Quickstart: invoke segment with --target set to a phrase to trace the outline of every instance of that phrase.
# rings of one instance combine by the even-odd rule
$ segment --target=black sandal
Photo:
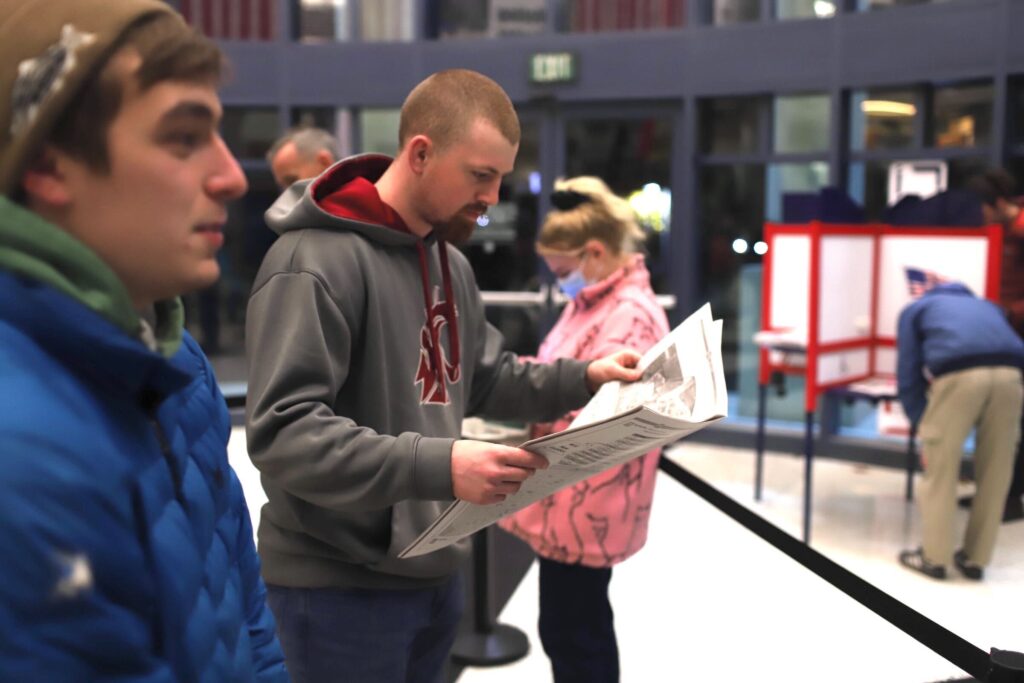
[[[946,568],[942,565],[930,563],[924,556],[922,547],[915,550],[902,551],[899,556],[899,560],[901,564],[910,569],[914,570],[934,579],[946,579]]]

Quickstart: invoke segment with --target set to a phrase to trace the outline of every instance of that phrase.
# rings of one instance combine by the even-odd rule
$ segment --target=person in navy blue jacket
[[[194,32],[164,3],[157,0],[0,0],[0,559],[0,681],[285,682],[288,677],[261,579],[250,520],[240,484],[227,462],[228,414],[207,359],[184,329],[180,294],[211,285],[219,275],[216,254],[222,243],[226,203],[245,192],[245,178],[216,130],[222,109],[216,91],[224,59],[217,48]]]
[[[900,313],[897,336],[898,351],[897,374],[899,398],[911,422],[917,424],[924,466],[924,486],[919,496],[924,544],[918,549],[901,552],[900,560],[905,566],[937,579],[945,578],[950,560],[966,578],[980,580],[992,557],[1012,472],[1013,459],[1020,434],[1020,416],[1024,399],[1021,370],[1024,365],[1024,345],[995,303],[978,298],[961,283],[935,285]],[[957,484],[963,445],[971,431],[976,429],[974,471],[977,489],[961,549],[953,550]]]

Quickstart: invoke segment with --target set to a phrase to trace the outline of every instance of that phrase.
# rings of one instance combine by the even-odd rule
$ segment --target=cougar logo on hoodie
[[[447,383],[459,383],[461,372],[457,349],[453,349],[453,358],[449,361],[440,342],[442,329],[449,325],[454,326],[458,316],[454,306],[448,301],[437,301],[440,297],[439,289],[435,287],[434,300],[438,302],[429,307],[427,320],[420,332],[420,360],[416,375],[415,382],[421,386],[420,404],[449,404]]]

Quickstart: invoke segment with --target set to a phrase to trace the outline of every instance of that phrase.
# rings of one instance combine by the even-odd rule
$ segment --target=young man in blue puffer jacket
[[[225,456],[230,421],[207,359],[183,329],[179,295],[215,282],[226,203],[245,193],[245,178],[216,130],[222,110],[216,92],[223,59],[216,47],[195,34],[165,3],[154,0],[0,0],[0,559],[0,681],[284,681],[288,678],[265,595],[242,489]]]
[[[979,581],[992,557],[1020,432],[1020,416],[1024,399],[1021,370],[1024,365],[1024,344],[1008,323],[1002,311],[992,302],[980,299],[960,283],[936,285],[900,313],[897,335],[897,374],[899,397],[910,420],[917,425],[924,465],[924,486],[919,496],[923,536],[922,548],[901,552],[901,563],[932,578],[945,579],[950,560],[965,577]],[[956,505],[956,490],[964,442],[973,429],[977,430],[973,459],[977,489],[961,549],[954,551],[954,524]]]

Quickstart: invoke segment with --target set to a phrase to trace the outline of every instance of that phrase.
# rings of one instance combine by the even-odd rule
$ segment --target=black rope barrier
[[[660,469],[707,502],[800,564],[944,658],[979,680],[991,683],[1024,683],[1024,655],[1016,652],[993,649],[990,655],[966,640],[879,589],[727,496],[676,463],[663,456],[659,465]]]

